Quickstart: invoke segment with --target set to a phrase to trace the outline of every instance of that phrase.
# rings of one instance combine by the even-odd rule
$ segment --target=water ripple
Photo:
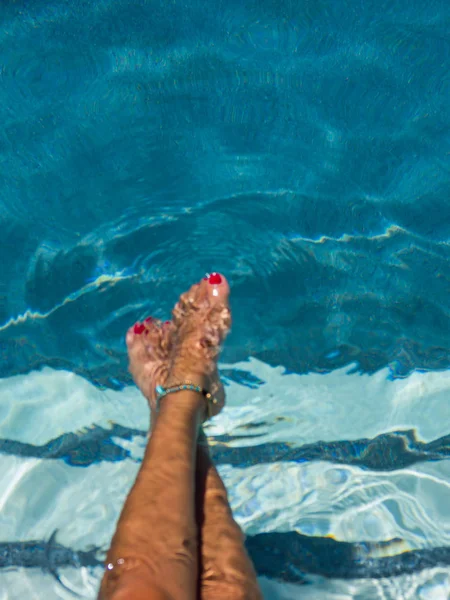
[[[227,358],[234,361],[252,353],[299,371],[327,369],[355,360],[368,372],[389,364],[398,376],[417,368],[441,368],[449,365],[448,174],[447,138],[449,77],[442,57],[449,54],[444,5],[411,6],[399,1],[374,15],[371,4],[349,10],[323,3],[292,8],[289,3],[218,7],[192,2],[187,12],[175,4],[100,1],[72,3],[63,0],[55,5],[16,3],[1,8],[0,115],[4,124],[0,137],[0,215],[3,231],[0,255],[5,270],[0,321],[6,324],[25,314],[49,314],[43,329],[28,322],[0,334],[3,348],[17,347],[21,339],[29,339],[30,350],[1,365],[3,377],[52,360],[54,355],[75,369],[85,355],[93,370],[109,369],[90,348],[94,345],[119,347],[124,328],[148,309],[166,315],[179,290],[208,270],[221,269],[229,274],[238,310]],[[82,290],[99,275],[111,276],[119,271],[131,276],[121,288],[96,290],[97,301],[88,301]],[[53,339],[63,319],[71,341],[72,354],[52,343],[43,348],[41,338]],[[101,320],[93,305],[103,303],[111,316]],[[83,331],[75,331],[78,313],[89,319]],[[328,365],[323,357],[333,354],[341,359]],[[73,294],[79,299],[67,307],[64,300]]]

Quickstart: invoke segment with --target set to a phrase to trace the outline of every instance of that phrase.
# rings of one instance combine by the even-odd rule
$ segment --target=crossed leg
[[[209,455],[207,447],[199,445],[197,457],[197,523],[199,524],[201,552],[200,598],[204,600],[258,600],[262,598],[257,581],[253,565],[244,547],[244,536],[239,526],[233,518],[225,487]]]
[[[107,559],[107,565],[99,596],[103,600],[141,599],[166,600],[241,600],[259,600],[261,596],[252,564],[244,548],[242,532],[232,517],[225,488],[204,444],[197,445],[199,429],[204,415],[204,400],[199,394],[186,390],[166,397],[156,414],[155,385],[170,385],[189,380],[211,391],[218,401],[214,409],[217,413],[224,405],[224,391],[218,375],[216,362],[221,343],[229,328],[228,285],[225,279],[215,274],[195,285],[181,297],[173,312],[173,321],[163,325],[150,319],[136,325],[127,334],[131,371],[137,384],[149,401],[152,417],[152,432],[139,474],[126,502]]]

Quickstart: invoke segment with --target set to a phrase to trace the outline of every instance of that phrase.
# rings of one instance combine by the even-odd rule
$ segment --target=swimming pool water
[[[47,2],[18,0],[0,6],[0,300],[0,508],[0,599],[72,597],[67,588],[94,599],[102,555],[143,451],[149,415],[127,373],[124,333],[130,324],[148,314],[166,318],[178,294],[209,270],[222,270],[231,281],[234,327],[224,349],[221,373],[228,386],[228,407],[210,426],[215,458],[228,488],[235,515],[243,527],[267,598],[446,599],[450,596],[449,455],[448,417],[450,308],[449,7],[448,2],[264,1],[234,2],[91,0]]]

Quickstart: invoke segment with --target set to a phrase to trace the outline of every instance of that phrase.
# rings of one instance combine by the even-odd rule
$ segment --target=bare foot
[[[134,380],[150,404],[152,424],[156,415],[156,385],[169,386],[189,380],[206,389],[216,398],[217,403],[212,406],[214,416],[224,407],[225,396],[217,368],[217,360],[222,342],[229,330],[231,323],[231,317],[228,305],[229,287],[224,276],[214,273],[193,286],[181,296],[173,311],[173,320],[163,323],[150,317],[142,323],[137,323],[127,331],[126,339],[129,355],[129,367]]]

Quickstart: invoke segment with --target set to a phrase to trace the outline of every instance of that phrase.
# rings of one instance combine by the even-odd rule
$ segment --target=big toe
[[[202,343],[218,352],[221,344],[231,328],[231,314],[229,306],[229,296],[230,290],[228,282],[224,276],[218,273],[213,273],[203,279],[200,285],[199,295],[206,299],[206,306],[203,311],[203,334]]]
[[[208,299],[209,304],[213,308],[228,308],[228,301],[230,290],[228,282],[224,275],[215,272],[205,276],[200,285],[201,291]]]
[[[189,376],[193,374],[210,376],[217,371],[216,362],[220,351],[221,345],[231,326],[231,313],[228,305],[229,285],[225,277],[217,273],[212,273],[193,286],[184,294],[180,298],[173,311],[173,320],[175,331],[172,358],[172,364],[177,374]]]
[[[138,322],[128,330],[126,337],[129,359],[129,369],[136,384],[151,403],[154,399],[154,390],[156,386],[162,384],[167,374],[169,354],[171,349],[172,325],[168,323],[163,324],[159,321],[149,317],[142,323]]]
[[[223,275],[216,273],[209,274],[199,283],[195,284],[184,294],[180,298],[173,311],[173,321],[178,330],[178,337],[182,339],[189,337],[191,333],[196,334],[202,344],[212,348],[218,348],[231,327],[231,315],[228,303],[230,289],[227,280]]]

